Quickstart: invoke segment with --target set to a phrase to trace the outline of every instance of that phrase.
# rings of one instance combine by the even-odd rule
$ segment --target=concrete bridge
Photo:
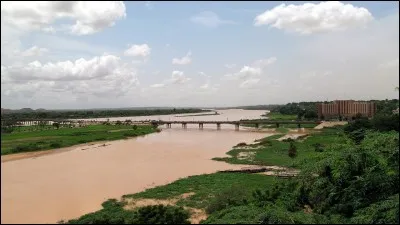
[[[162,125],[166,125],[167,128],[171,128],[172,123],[173,124],[182,124],[182,128],[186,129],[187,128],[187,124],[197,124],[199,125],[199,129],[203,129],[203,125],[206,124],[216,124],[217,126],[217,130],[221,130],[221,124],[230,124],[235,125],[235,130],[239,130],[240,125],[253,124],[254,124],[257,129],[259,125],[268,124],[275,124],[277,128],[282,124],[297,124],[298,128],[301,128],[301,124],[313,124],[317,125],[321,123],[321,121],[281,121],[259,120],[251,120],[229,121],[164,121],[160,120],[156,121],[154,120],[150,122],[152,125],[157,126]]]

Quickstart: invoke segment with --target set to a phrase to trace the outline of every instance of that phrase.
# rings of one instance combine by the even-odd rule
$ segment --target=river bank
[[[337,138],[334,128],[331,132],[328,128],[321,131],[312,133],[276,134],[264,135],[263,138],[254,141],[246,142],[236,146],[232,150],[227,153],[230,157],[215,157],[214,160],[227,162],[232,165],[237,165],[236,168],[221,170],[217,173],[199,175],[180,179],[170,184],[158,186],[139,193],[124,195],[120,200],[125,210],[135,210],[140,207],[154,205],[175,205],[180,206],[192,213],[190,219],[191,223],[199,223],[220,210],[225,201],[238,201],[236,198],[245,199],[253,199],[252,195],[256,190],[264,188],[288,177],[296,176],[299,172],[296,168],[305,160],[313,155],[318,154],[315,150],[314,143],[320,143],[325,147],[333,142]],[[289,139],[296,140],[296,145],[298,152],[297,159],[290,158],[287,153],[290,143],[285,140]],[[93,220],[97,214],[92,214]],[[250,166],[252,165],[259,165],[258,167]],[[218,203],[215,199],[222,202]],[[231,198],[231,200],[224,199]],[[257,213],[257,211],[251,213]]]
[[[54,223],[62,219],[72,219],[101,208],[101,203],[110,198],[118,198],[127,193],[138,193],[153,187],[170,183],[182,178],[195,175],[210,174],[223,170],[240,168],[240,166],[210,160],[214,157],[223,157],[229,148],[239,142],[250,142],[270,134],[244,131],[234,131],[234,127],[221,130],[222,131],[190,129],[184,130],[180,128],[165,129],[159,133],[153,133],[142,137],[106,142],[106,146],[93,148],[101,144],[89,145],[83,145],[59,154],[51,154],[39,157],[16,160],[2,163],[1,177],[2,191],[1,200],[2,208],[1,217],[2,223]],[[37,206],[33,210],[32,203]]]
[[[3,155],[13,154],[27,152],[31,152],[42,151],[33,155],[40,155],[45,153],[41,150],[59,149],[58,148],[73,146],[79,144],[87,143],[97,141],[106,141],[122,139],[144,135],[155,132],[158,130],[152,126],[122,125],[90,125],[88,126],[75,128],[47,129],[36,131],[30,131],[6,133],[1,135],[1,148],[2,162],[3,160]]]

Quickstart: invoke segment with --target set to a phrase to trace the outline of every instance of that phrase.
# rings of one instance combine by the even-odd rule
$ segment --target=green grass
[[[272,112],[268,113],[262,116],[268,117],[268,120],[295,120],[297,119],[297,115],[286,115],[279,113],[275,112]]]
[[[298,127],[298,125],[296,124],[279,124],[279,128],[284,128],[297,129]],[[261,124],[263,125],[259,125],[259,128],[276,128],[276,124]],[[301,128],[309,128],[307,129],[313,128],[317,126],[316,124],[301,124]],[[248,127],[255,127],[255,124],[241,124],[241,126]]]
[[[264,141],[269,140],[268,142],[252,145],[255,147],[261,144],[262,148],[254,149],[236,148],[226,153],[232,157],[214,158],[212,160],[223,161],[233,164],[265,165],[268,166],[272,165],[292,167],[299,167],[309,157],[319,153],[315,151],[314,144],[318,143],[322,144],[324,148],[330,145],[344,141],[345,137],[337,135],[337,130],[334,128],[326,128],[318,133],[316,132],[311,134],[304,140],[299,140],[295,141],[295,145],[297,148],[297,157],[293,159],[288,156],[289,143],[276,140],[284,134],[276,135],[265,138]],[[253,158],[238,159],[238,157],[241,152],[250,152],[256,152]]]
[[[256,174],[228,173],[214,173],[214,174],[191,176],[190,177],[178,180],[170,184],[153,188],[140,193],[134,194],[124,195],[123,198],[140,198],[163,199],[175,198],[184,193],[194,192],[195,194],[190,197],[178,201],[176,205],[203,209],[207,207],[217,194],[233,187],[244,190],[248,198],[252,198],[252,193],[257,189],[263,189],[277,180],[278,178]]]
[[[23,126],[20,132],[17,128],[13,133],[6,133],[1,135],[1,155],[11,154],[16,153],[51,149],[70,146],[78,144],[86,143],[95,141],[112,140],[122,139],[132,137],[148,134],[154,132],[156,129],[151,126],[137,126],[136,130],[132,129],[132,126],[126,125],[90,125],[90,126],[79,128],[64,128],[47,130],[45,129],[37,131],[26,131],[30,129]],[[116,132],[109,132],[114,131]]]

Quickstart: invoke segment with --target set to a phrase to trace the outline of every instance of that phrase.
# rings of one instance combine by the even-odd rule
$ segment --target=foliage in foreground
[[[133,211],[123,209],[123,203],[119,202],[115,199],[110,199],[102,204],[103,209],[95,212],[87,214],[77,219],[70,220],[66,222],[62,221],[58,223],[65,224],[190,224],[189,220],[189,213],[182,208],[182,207],[158,205],[141,207]]]
[[[383,133],[369,131],[359,145],[349,141],[333,145],[307,159],[308,163],[302,164],[302,171],[300,176],[286,181],[281,181],[265,189],[254,192],[254,200],[245,204],[231,206],[215,212],[204,223],[220,223],[224,221],[228,223],[239,222],[254,222],[266,224],[284,224],[307,223],[311,224],[344,223],[385,223],[394,224],[399,222],[398,214],[399,210],[399,142],[399,134],[395,131]],[[249,213],[243,214],[243,218],[238,218],[240,210],[252,208],[254,212],[258,211],[257,215],[252,215],[254,219],[248,218]]]

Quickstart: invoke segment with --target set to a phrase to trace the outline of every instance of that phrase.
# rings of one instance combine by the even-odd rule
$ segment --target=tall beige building
[[[344,119],[350,119],[354,116],[359,113],[367,117],[371,117],[375,115],[376,111],[376,104],[373,102],[369,102],[349,100],[337,100],[332,103],[319,103],[317,106],[318,116],[320,119],[324,118],[326,119],[342,117]]]

